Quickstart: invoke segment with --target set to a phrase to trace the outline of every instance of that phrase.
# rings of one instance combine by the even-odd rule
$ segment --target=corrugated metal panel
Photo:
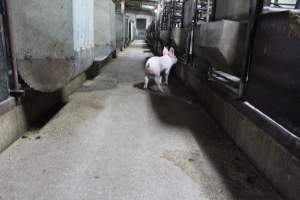
[[[73,0],[73,34],[74,50],[77,51],[82,51],[80,50],[85,49],[92,48],[94,45],[94,16],[92,15],[94,12],[94,1],[92,0]]]
[[[125,20],[124,15],[119,12],[116,12],[116,41],[117,48],[122,49],[124,46],[124,41],[125,37],[124,32],[125,34],[124,30],[125,32],[124,25],[125,21],[123,20]]]
[[[95,57],[100,59],[105,57],[107,56],[113,51],[114,47],[112,44],[112,28],[111,24],[112,22],[111,17],[112,19],[111,1],[109,0],[95,0],[94,20],[95,26]]]
[[[115,25],[116,27],[115,20],[116,20],[115,13],[116,12],[115,9],[115,2],[114,4],[111,0],[110,3],[110,11],[111,9],[110,16],[110,20],[111,24],[110,22],[111,28],[111,36],[112,46],[113,52],[116,48],[116,29]]]

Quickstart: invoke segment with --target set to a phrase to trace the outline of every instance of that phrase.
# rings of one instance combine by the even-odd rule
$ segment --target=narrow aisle
[[[192,103],[193,99],[173,80],[165,96],[152,91],[145,91],[140,88],[144,78],[143,67],[146,57],[151,55],[143,42],[135,41],[129,48],[119,54],[117,59],[113,60],[104,68],[102,73],[94,81],[88,81],[76,92],[70,98],[70,102],[48,123],[36,133],[27,133],[28,138],[20,139],[0,155],[0,200],[100,200],[197,200],[233,200],[237,199],[256,200],[279,199],[268,183],[261,177],[234,144],[224,135],[206,112],[196,104]]]

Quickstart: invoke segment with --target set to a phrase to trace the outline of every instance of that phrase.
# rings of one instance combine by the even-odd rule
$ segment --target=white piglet
[[[162,82],[162,78],[161,76],[162,72],[164,72],[165,78],[165,84],[168,85],[169,74],[172,67],[172,66],[176,64],[178,60],[176,56],[173,48],[169,48],[171,49],[169,50],[165,47],[164,46],[163,55],[164,56],[158,57],[151,57],[147,62],[145,68],[145,81],[144,88],[147,90],[150,79],[154,79],[155,82],[161,92],[163,92],[162,85],[161,87]]]

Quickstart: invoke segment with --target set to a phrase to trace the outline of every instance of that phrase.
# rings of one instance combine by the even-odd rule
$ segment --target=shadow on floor
[[[67,103],[64,95],[62,91],[59,90],[59,91],[51,93],[41,93],[30,89],[26,93],[26,97],[23,97],[22,101],[23,103],[23,107],[27,123],[29,127],[29,129],[40,129],[50,121],[66,104]]]
[[[191,131],[202,152],[169,152],[165,155],[167,159],[173,162],[192,178],[195,182],[211,191],[210,195],[212,199],[247,199],[251,200],[258,199],[280,199],[273,190],[246,158],[246,157],[238,148],[216,124],[198,103],[196,98],[192,95],[183,87],[179,83],[175,78],[171,78],[169,87],[164,87],[165,93],[163,94],[155,91],[155,88],[148,91],[151,101],[153,109],[160,121],[170,126],[186,128]],[[135,88],[143,89],[143,83],[134,84]],[[207,167],[208,163],[202,163],[208,161],[212,167]],[[205,159],[202,157],[204,152]]]

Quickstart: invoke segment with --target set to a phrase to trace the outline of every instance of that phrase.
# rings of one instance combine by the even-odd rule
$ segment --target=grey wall
[[[114,10],[115,4],[110,0],[94,0],[94,5],[95,5],[94,9],[94,13],[95,35],[95,57],[96,59],[100,58],[100,59],[109,55],[115,48],[115,29],[114,25],[115,17],[115,8]]]

